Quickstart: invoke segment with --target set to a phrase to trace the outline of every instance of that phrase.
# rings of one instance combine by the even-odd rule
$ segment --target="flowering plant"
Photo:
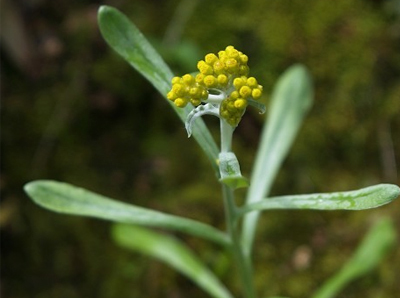
[[[168,66],[135,26],[119,10],[103,5],[98,13],[100,29],[105,39],[112,48],[154,85],[156,89],[168,99],[172,107],[185,124],[188,135],[194,137],[208,158],[221,184],[226,218],[226,231],[222,231],[202,222],[116,201],[75,186],[57,181],[41,180],[29,182],[24,189],[36,203],[56,212],[101,218],[117,222],[113,229],[113,237],[120,245],[151,256],[168,264],[192,280],[212,297],[231,298],[235,296],[223,284],[184,243],[170,236],[151,230],[157,228],[190,234],[218,244],[232,252],[232,260],[236,265],[242,288],[241,297],[252,298],[259,297],[253,285],[253,274],[251,254],[258,219],[262,211],[277,209],[356,210],[374,208],[390,202],[400,195],[400,187],[389,184],[381,184],[354,191],[269,197],[271,185],[292,143],[304,117],[311,106],[313,95],[310,75],[303,65],[295,65],[288,69],[279,80],[272,94],[271,104],[250,180],[245,179],[241,174],[238,160],[232,150],[232,135],[248,106],[253,106],[265,113],[265,106],[259,102],[264,90],[257,80],[249,75],[248,57],[230,45],[216,55],[208,54],[197,65],[198,73],[174,77]],[[341,271],[326,282],[312,297],[317,298],[332,297],[349,282],[372,269],[378,263],[388,247],[394,243],[395,234],[390,220],[386,219],[379,222],[373,227],[352,258]],[[207,114],[220,118],[220,149],[215,143],[201,117]],[[248,187],[246,202],[239,207],[235,200],[235,188]]]

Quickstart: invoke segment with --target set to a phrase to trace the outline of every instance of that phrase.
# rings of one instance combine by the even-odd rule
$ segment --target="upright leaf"
[[[164,262],[189,278],[212,296],[218,298],[233,298],[226,288],[221,283],[218,279],[198,258],[187,246],[175,238],[135,226],[119,224],[113,226],[113,236],[116,242],[123,247],[139,252],[157,259]]]
[[[167,214],[160,212],[116,201],[93,192],[64,183],[54,181],[42,180],[27,183],[24,188],[28,195],[32,198],[34,202],[45,208],[58,212],[74,215],[78,215],[99,218],[109,220],[116,222],[168,229],[183,232],[209,240],[213,241],[222,245],[228,245],[229,241],[227,235],[209,225],[189,219]]]
[[[337,294],[348,284],[354,280],[366,274],[375,268],[387,253],[389,249],[393,246],[396,240],[396,232],[393,223],[390,219],[386,218],[376,223],[370,230],[363,240],[355,253],[352,257],[338,273],[326,281],[323,285],[312,297],[315,298],[325,298],[338,297]]]
[[[126,16],[116,9],[108,6],[101,6],[98,13],[98,21],[101,33],[108,44],[132,66],[148,80],[165,97],[171,86],[172,72],[158,53],[147,40],[139,30]],[[219,175],[218,167],[216,162],[218,158],[218,148],[209,131],[201,118],[192,124],[193,136],[199,144],[212,164],[217,176]],[[190,104],[184,108],[178,108],[168,100],[168,102],[184,123],[193,106]]]
[[[259,148],[256,157],[250,182],[250,186],[246,200],[247,204],[255,203],[267,197],[274,179],[278,171],[292,144],[306,114],[311,107],[313,96],[313,90],[310,76],[306,68],[301,65],[294,65],[287,70],[280,78],[273,92],[267,120],[264,127]],[[246,255],[250,255],[258,219],[259,215],[257,211],[246,215],[244,219],[243,230],[243,242]]]
[[[174,75],[170,69],[158,53],[138,29],[126,16],[116,9],[108,6],[101,6],[98,13],[98,21],[100,30],[104,38],[110,46],[148,80],[162,94],[166,94],[170,88],[170,81]]]

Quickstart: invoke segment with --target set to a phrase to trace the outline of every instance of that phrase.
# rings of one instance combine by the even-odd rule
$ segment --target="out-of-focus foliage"
[[[209,164],[192,140],[188,140],[183,127],[169,106],[146,81],[108,48],[98,32],[96,15],[99,3],[94,1],[21,1],[1,0],[2,148],[1,185],[2,295],[15,298],[78,297],[203,297],[203,292],[164,265],[124,251],[113,244],[109,234],[110,224],[100,221],[54,214],[38,208],[22,193],[22,185],[29,180],[50,178],[69,182],[115,198],[163,211],[189,216],[223,229],[219,188]],[[273,194],[284,194],[346,190],[382,182],[400,183],[396,161],[400,162],[400,52],[400,14],[398,1],[346,0],[328,1],[249,0],[193,1],[197,6],[178,1],[110,1],[105,3],[116,7],[129,16],[142,31],[149,35],[177,72],[192,71],[197,59],[206,52],[214,52],[230,44],[249,55],[252,72],[268,92],[285,68],[295,62],[305,63],[312,72],[316,89],[316,102],[277,180]],[[382,214],[391,215],[400,230],[400,205],[398,201],[381,209],[351,213],[346,212],[290,211],[270,212],[261,223],[255,248],[257,290],[261,293],[306,297],[348,258],[371,222]],[[400,251],[396,249],[376,272],[346,288],[346,297],[391,297],[400,291],[397,278],[400,274]],[[248,175],[264,117],[250,109],[235,133],[234,148],[241,163],[244,176]],[[228,256],[200,240],[184,237],[190,246],[197,251],[230,287],[235,289],[233,271],[227,262]],[[187,25],[181,32],[173,26],[186,18]],[[215,119],[205,119],[213,127]]]

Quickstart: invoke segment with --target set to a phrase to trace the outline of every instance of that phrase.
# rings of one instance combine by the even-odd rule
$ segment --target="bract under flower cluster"
[[[248,63],[248,56],[237,50],[232,46],[228,46],[225,50],[218,53],[218,56],[212,53],[206,55],[204,59],[198,62],[197,67],[199,72],[195,77],[189,74],[187,74],[182,77],[174,77],[172,80],[172,86],[171,91],[167,94],[167,98],[172,101],[179,107],[185,107],[189,102],[196,106],[200,105],[202,102],[211,103],[219,108],[219,115],[232,126],[236,127],[244,113],[249,99],[254,100],[258,100],[262,94],[262,87],[254,77],[248,77],[249,71]]]

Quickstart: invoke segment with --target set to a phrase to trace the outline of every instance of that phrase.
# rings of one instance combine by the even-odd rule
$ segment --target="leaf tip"
[[[100,7],[99,5],[98,14],[99,14],[103,13],[110,9],[111,9],[113,8],[107,5],[101,5]]]
[[[26,183],[23,187],[24,192],[28,195],[30,195],[32,193],[35,183],[35,181],[31,181],[31,182]]]
[[[51,181],[49,180],[35,180],[27,183],[23,186],[23,188],[26,194],[33,198],[34,194],[38,189],[39,187],[49,183]]]
[[[399,197],[400,195],[400,187],[396,185],[392,184],[384,184],[387,193],[392,199],[393,200]]]

